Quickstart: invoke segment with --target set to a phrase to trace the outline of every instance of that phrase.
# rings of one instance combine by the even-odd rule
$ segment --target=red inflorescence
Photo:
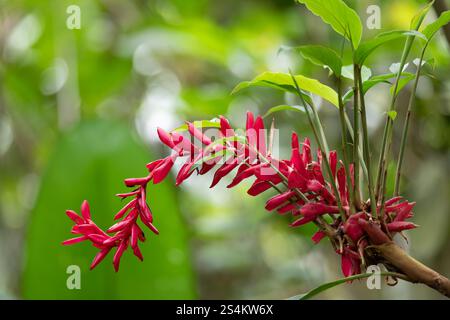
[[[378,213],[382,213],[382,218],[374,219],[370,212],[370,205],[366,204],[355,206],[359,212],[352,213],[349,192],[352,187],[347,183],[345,166],[338,160],[336,151],[331,151],[327,156],[333,178],[339,194],[334,193],[330,180],[323,172],[323,156],[319,149],[315,158],[312,154],[310,142],[307,137],[300,145],[297,134],[292,134],[292,150],[290,159],[286,160],[275,159],[266,141],[263,119],[248,112],[246,126],[245,136],[240,140],[226,118],[220,116],[220,143],[215,142],[191,123],[187,123],[189,139],[177,132],[168,133],[159,128],[158,133],[161,142],[173,150],[171,156],[146,164],[149,174],[143,178],[125,179],[125,185],[135,189],[131,192],[117,195],[121,198],[132,198],[115,216],[114,220],[121,220],[104,232],[92,221],[88,204],[85,200],[81,208],[81,217],[71,210],[65,212],[75,224],[71,232],[81,236],[62,242],[67,245],[89,240],[99,251],[91,265],[91,270],[101,262],[113,247],[117,247],[113,262],[114,268],[118,272],[121,256],[130,245],[137,258],[144,260],[137,243],[145,241],[144,233],[138,224],[138,219],[153,232],[158,235],[158,230],[154,227],[152,213],[146,201],[146,187],[149,182],[159,183],[165,179],[178,158],[186,159],[176,177],[176,186],[180,184],[195,172],[202,175],[216,168],[211,188],[218,184],[222,178],[229,175],[236,169],[236,173],[228,188],[234,187],[244,180],[252,177],[256,178],[247,193],[252,196],[256,196],[274,187],[279,193],[267,201],[265,208],[269,211],[275,211],[280,214],[291,214],[294,218],[291,227],[298,227],[312,222],[319,228],[311,239],[317,244],[326,236],[334,243],[338,239],[335,250],[341,257],[342,272],[346,276],[360,273],[365,247],[371,244],[381,244],[391,240],[395,233],[414,228],[417,226],[404,220],[412,217],[413,204],[399,197],[393,198],[378,207]],[[332,222],[326,222],[325,215],[329,216]],[[338,203],[340,199],[341,209]]]

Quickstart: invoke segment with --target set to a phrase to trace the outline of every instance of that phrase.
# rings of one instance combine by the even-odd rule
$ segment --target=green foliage
[[[344,66],[342,69],[342,76],[348,79],[353,80],[354,80],[354,74],[353,65],[347,65],[349,66]],[[361,71],[361,77],[363,82],[364,82],[370,79],[372,75],[372,73],[371,69],[365,66],[362,66]]]
[[[174,288],[173,279],[165,274],[167,256],[178,256],[161,249],[170,238],[165,231],[158,237],[150,237],[143,247],[145,259],[144,265],[126,252],[120,274],[113,273],[109,257],[91,273],[86,270],[96,251],[85,243],[65,248],[58,243],[69,236],[70,222],[63,212],[68,206],[77,210],[84,197],[92,202],[93,213],[103,227],[111,225],[112,214],[122,203],[111,195],[126,189],[120,181],[125,177],[142,174],[144,163],[154,158],[133,143],[129,147],[116,141],[123,153],[113,150],[86,173],[84,157],[100,159],[95,149],[101,148],[111,133],[101,129],[80,147],[76,156],[65,156],[64,170],[60,163],[56,173],[48,159],[61,133],[58,121],[66,117],[67,106],[79,106],[81,120],[100,117],[134,123],[137,110],[165,108],[158,100],[148,108],[146,96],[155,91],[170,96],[170,112],[187,119],[210,119],[219,114],[230,115],[236,126],[240,124],[235,107],[260,112],[271,105],[266,117],[283,110],[290,112],[276,121],[281,128],[293,125],[304,135],[311,136],[303,121],[302,106],[279,105],[282,94],[266,90],[236,98],[227,94],[231,85],[269,68],[273,70],[281,66],[271,56],[280,44],[302,42],[308,39],[331,39],[329,45],[346,59],[350,57],[349,46],[341,47],[339,36],[324,34],[318,19],[301,19],[306,15],[288,1],[195,1],[169,0],[156,3],[82,1],[82,30],[69,30],[65,27],[67,0],[55,2],[51,5],[33,0],[5,2],[4,50],[0,65],[2,100],[0,104],[0,234],[14,236],[2,239],[0,250],[3,254],[0,292],[13,297],[29,297],[52,297],[51,290],[61,298],[79,298],[118,297],[119,290],[128,291],[119,297],[136,297],[129,292],[146,292],[149,288],[161,297],[161,287]],[[280,223],[280,234],[292,236],[281,245],[266,237],[266,231],[248,233],[249,228],[259,228],[255,221],[275,219],[262,210],[263,197],[243,200],[239,191],[229,195],[234,200],[221,203],[188,188],[175,200],[172,188],[165,183],[151,191],[151,201],[158,224],[175,219],[179,225],[177,207],[189,202],[189,221],[193,229],[195,256],[202,259],[202,297],[251,298],[263,291],[266,297],[283,296],[311,275],[309,269],[297,267],[292,260],[311,249],[298,237],[307,229],[286,229],[287,218]],[[357,63],[369,65],[376,73],[398,59],[398,50],[407,36],[428,37],[429,55],[435,58],[441,86],[421,86],[421,98],[414,107],[418,111],[411,120],[424,129],[423,134],[411,136],[411,144],[429,156],[414,165],[414,180],[404,177],[408,193],[416,200],[423,196],[424,185],[440,183],[429,172],[431,167],[439,173],[446,168],[439,160],[449,147],[447,114],[443,98],[448,82],[449,52],[438,42],[430,43],[437,30],[449,21],[447,12],[420,32],[390,31],[359,44],[353,54]],[[445,221],[438,226],[444,231],[429,233],[427,223],[447,211],[446,202],[442,202],[427,212],[434,217],[420,223],[425,227],[411,234],[416,251],[443,255],[440,237],[449,228]],[[406,28],[402,21],[410,14],[410,9],[426,1],[394,1],[402,11],[391,10],[393,1],[382,1],[383,25],[387,30]],[[331,49],[315,45],[301,47],[304,59],[339,73],[340,57]],[[21,47],[31,30],[7,44],[21,20],[32,15],[41,31],[38,38],[12,56],[7,55],[8,46]],[[69,78],[58,92],[49,95],[42,92],[48,74],[53,74],[57,60],[67,64]],[[65,267],[74,259],[82,268],[82,290],[71,292],[65,288]],[[331,15],[330,21],[339,29],[346,17],[328,9],[344,1],[302,1],[323,6],[321,16]],[[362,84],[364,93],[382,82],[391,85],[396,74],[374,75]],[[320,108],[332,147],[340,136],[335,126],[329,126],[333,113]],[[270,266],[262,255],[262,245],[275,247],[274,251],[287,257]],[[298,65],[297,73],[320,79],[324,72],[308,63]],[[15,259],[22,242],[18,232],[28,225],[30,233],[23,259]],[[272,277],[241,277],[248,271],[271,267]],[[35,186],[28,180],[44,182],[36,207],[31,216]],[[430,4],[413,19],[410,27],[417,30]],[[195,122],[196,127],[216,128],[219,124],[214,120]],[[387,193],[391,192],[395,166],[389,165]],[[295,87],[267,83],[263,84],[295,94]],[[26,272],[22,287],[15,282],[19,268]],[[349,102],[354,92],[343,85],[344,102]],[[68,178],[66,182],[58,182],[53,189],[47,181],[50,172],[54,180]],[[225,271],[230,281],[208,281]],[[411,76],[403,72],[399,80],[399,88],[403,86]],[[372,108],[374,104],[367,104],[370,111],[388,116],[394,114]],[[447,181],[444,176],[440,189],[444,200]],[[13,143],[8,149],[6,135],[10,129]],[[136,279],[126,271],[142,275],[136,290]],[[241,213],[261,207],[243,220]],[[240,261],[230,271],[226,265],[235,259]],[[378,143],[379,127],[370,142]],[[382,55],[371,54],[385,44]],[[426,211],[430,201],[419,201]],[[276,283],[271,293],[263,288]],[[180,132],[187,130],[187,125],[175,129]],[[228,250],[237,242],[239,250]],[[358,6],[363,18],[365,6]],[[130,281],[130,291],[122,283]],[[169,226],[164,231],[180,230]],[[99,178],[105,182],[101,191]],[[308,225],[311,235],[316,229]],[[39,253],[49,260],[45,264]],[[19,264],[27,260],[26,269]],[[375,127],[376,119],[368,119]],[[402,124],[404,119],[398,119],[396,125]],[[50,225],[45,233],[43,224]],[[61,154],[61,143],[56,153]]]
[[[95,122],[83,124],[65,136],[58,145],[51,160],[47,171],[43,176],[41,189],[29,225],[27,239],[26,262],[22,284],[24,298],[31,299],[154,299],[177,298],[189,299],[195,297],[195,293],[184,224],[181,219],[176,202],[173,187],[167,183],[158,185],[158,188],[149,187],[150,206],[157,215],[155,222],[161,233],[158,237],[146,231],[147,241],[141,245],[144,262],[139,261],[126,252],[121,264],[120,273],[114,273],[111,263],[113,252],[93,271],[89,271],[89,265],[98,250],[87,243],[77,244],[67,247],[60,244],[64,240],[73,237],[69,231],[73,224],[64,213],[69,208],[79,212],[80,203],[89,195],[92,214],[101,228],[111,225],[113,213],[124,205],[113,195],[121,190],[126,190],[122,183],[123,179],[130,176],[140,176],[146,172],[143,166],[150,157],[143,147],[135,142],[128,127],[106,122]],[[69,290],[66,286],[66,268],[71,265],[78,265],[81,269],[81,290]]]
[[[390,73],[388,74],[376,75],[367,80],[363,82],[363,93],[367,93],[370,89],[379,84],[384,83],[392,85],[391,81],[388,81],[391,79],[396,77],[397,75],[394,73]],[[401,76],[406,80],[404,81],[400,80],[401,82],[402,88],[410,81],[414,78],[414,74],[407,72],[403,72]],[[348,102],[352,98],[354,93],[352,89],[350,89],[344,94],[343,99],[344,102]]]
[[[342,62],[341,59],[335,51],[329,48],[323,46],[315,45],[307,45],[294,48],[294,49],[299,51],[302,56],[306,59],[319,66],[326,67],[330,69],[336,76],[336,77],[340,77],[341,75]]]
[[[424,28],[422,32],[428,40],[429,41],[432,39],[438,30],[446,25],[450,22],[450,11],[446,11],[441,14],[439,18],[432,23],[428,25]]]
[[[435,1],[436,0],[432,0],[421,9],[413,18],[410,25],[411,30],[418,30],[425,18],[428,13],[432,7]]]
[[[334,281],[323,284],[317,287],[306,293],[291,297],[289,300],[307,300],[321,293],[322,292],[342,284],[344,284],[355,280],[364,279],[374,275],[373,273],[365,273],[363,274],[359,274],[344,278],[339,279]],[[395,277],[400,275],[393,272],[380,272],[379,275],[382,276],[390,276]]]
[[[415,79],[415,75],[410,73],[401,73],[406,75],[402,77],[399,80],[397,89],[396,94],[398,95],[407,84],[414,79]],[[392,94],[393,96],[395,87],[393,86],[391,86],[390,90],[391,96]]]
[[[193,124],[195,127],[200,128],[220,128],[220,123],[219,121],[211,120],[200,120],[198,121],[194,121]],[[188,125],[186,124],[184,124],[172,130],[172,131],[177,132],[184,132],[188,131]]]
[[[344,1],[340,0],[296,0],[300,3],[305,4],[310,11],[321,18],[326,23],[330,25],[335,31],[343,36],[352,43],[353,48],[357,48],[360,42],[362,35],[362,23],[357,13],[346,5]]]
[[[409,31],[401,30],[390,31],[381,33],[374,38],[363,42],[354,53],[354,62],[358,64],[362,65],[369,56],[379,47],[392,41],[400,39],[406,36],[417,36],[421,38],[426,39],[426,37],[421,33],[417,31],[413,30],[407,30]]]
[[[263,86],[275,88],[285,91],[292,92],[296,92],[294,81],[289,74],[281,73],[266,72],[249,81],[242,82],[233,89],[233,94],[238,92],[246,88],[256,86]],[[317,80],[300,75],[296,75],[295,79],[299,86],[302,90],[310,92],[319,96],[326,100],[338,108],[338,97],[336,92],[331,88],[323,84]]]
[[[265,114],[264,117],[265,118],[274,113],[282,111],[292,111],[304,113],[306,112],[304,108],[299,106],[281,105],[270,108]]]
[[[387,114],[393,121],[395,120],[397,116],[397,112],[395,111],[388,111]]]

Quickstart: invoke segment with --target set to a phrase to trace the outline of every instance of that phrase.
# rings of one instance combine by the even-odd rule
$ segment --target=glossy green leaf
[[[220,128],[220,122],[215,120],[201,120],[197,121],[194,121],[193,123],[195,127],[200,128]],[[172,130],[172,132],[181,132],[188,131],[188,125],[186,124],[184,124]]]
[[[323,284],[308,292],[304,294],[297,295],[290,298],[287,300],[307,300],[327,290],[335,287],[339,285],[344,284],[350,281],[368,278],[374,275],[374,273],[363,273],[365,274],[360,274],[344,278],[334,281]],[[380,272],[379,275],[381,276],[400,277],[403,275],[393,272]]]
[[[298,51],[304,58],[319,66],[325,67],[330,69],[338,78],[341,74],[342,63],[341,59],[335,51],[327,47],[322,46],[318,45],[308,45],[304,46],[301,46],[293,48]]]
[[[396,30],[392,31],[386,32],[381,33],[374,38],[366,41],[362,43],[354,53],[354,61],[361,66],[370,55],[372,53],[379,47],[392,41],[397,40],[404,37],[411,36],[416,36],[426,40],[426,37],[421,33],[417,31],[412,30],[408,31],[402,30]]]
[[[284,111],[293,111],[298,112],[305,113],[305,111],[304,107],[298,106],[283,105],[279,105],[271,108],[267,111],[263,117],[265,118],[270,115],[277,112]]]
[[[406,73],[406,75],[401,78],[400,79],[398,85],[396,94],[398,95],[398,93],[402,91],[405,87],[411,81],[415,78],[415,75],[410,73]],[[395,87],[393,84],[390,89],[391,96],[392,94],[393,96]]]
[[[372,77],[368,80],[363,83],[363,92],[366,93],[372,88],[377,85],[383,83],[389,84],[393,85],[392,84],[389,80],[398,76],[394,73],[390,73],[388,74],[378,75]],[[343,96],[343,101],[346,102],[350,100],[353,96],[353,91],[354,90],[350,89]],[[402,77],[409,78],[408,83],[414,76],[414,74],[406,72],[402,72]]]
[[[345,78],[352,80],[354,80],[354,74],[353,65],[349,65],[342,67],[342,76]],[[372,73],[371,69],[365,66],[362,66],[361,71],[361,77],[363,82],[364,82],[370,79],[372,75]]]
[[[428,39],[429,42],[439,30],[441,28],[448,24],[450,21],[450,10],[442,13],[439,18],[432,23],[428,25],[424,28],[422,32]]]
[[[147,241],[140,245],[145,261],[141,262],[128,251],[124,253],[118,274],[114,272],[112,265],[113,251],[93,271],[89,271],[90,263],[98,250],[88,243],[80,243],[70,246],[62,246],[61,241],[73,237],[69,231],[73,224],[64,213],[69,208],[78,211],[83,200],[88,199],[90,204],[93,218],[100,227],[105,228],[113,224],[113,215],[125,204],[113,194],[130,190],[123,185],[123,179],[129,177],[138,177],[146,174],[145,164],[153,158],[142,145],[136,142],[128,127],[103,121],[93,121],[82,125],[65,135],[57,146],[42,179],[40,191],[31,218],[26,236],[25,265],[22,283],[23,297],[29,299],[191,299],[196,297],[187,239],[185,223],[181,219],[173,186],[170,181],[161,184],[148,186],[149,203],[155,216],[155,224],[161,233],[157,237],[143,227],[147,236]],[[81,290],[69,290],[65,284],[69,276],[66,271],[70,265],[79,266],[81,271]]]
[[[337,32],[349,40],[352,44],[354,48],[357,48],[360,42],[362,35],[362,23],[357,13],[352,9],[342,0],[296,0],[300,3],[305,4],[310,11],[321,18],[324,22],[328,24]]]
[[[411,21],[410,28],[412,30],[418,30],[426,16],[432,7],[435,1],[436,0],[432,0],[422,8],[419,11],[413,18]]]
[[[232,92],[233,94],[248,87],[259,86],[263,86],[275,88],[286,91],[296,93],[295,86],[290,74],[282,73],[266,72],[249,81],[243,82],[237,85]],[[338,97],[336,92],[331,88],[323,84],[317,80],[300,75],[296,75],[295,78],[301,90],[310,92],[319,96],[328,101],[337,107],[338,107]]]

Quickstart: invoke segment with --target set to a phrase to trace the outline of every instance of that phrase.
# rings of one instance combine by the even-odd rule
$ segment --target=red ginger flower
[[[91,270],[97,266],[106,256],[110,252],[113,247],[118,247],[113,259],[113,263],[116,273],[119,269],[120,262],[123,252],[131,245],[134,255],[142,261],[143,257],[138,245],[139,241],[144,243],[145,237],[143,232],[137,223],[138,217],[144,225],[145,225],[157,235],[159,231],[152,225],[153,219],[152,214],[145,201],[146,195],[145,189],[150,178],[125,179],[125,184],[129,187],[139,186],[138,188],[130,193],[120,194],[116,195],[122,198],[134,197],[134,199],[129,202],[115,215],[114,220],[123,219],[108,229],[105,234],[91,219],[90,209],[87,201],[84,201],[81,207],[82,218],[73,211],[67,209],[66,213],[71,220],[75,222],[75,226],[72,229],[71,233],[83,235],[81,237],[70,239],[63,242],[64,246],[87,240],[91,241],[92,245],[101,250],[95,257],[90,267]],[[106,233],[114,234],[111,236]]]
[[[290,226],[297,227],[310,223],[316,224],[319,228],[312,238],[316,244],[328,236],[337,253],[341,255],[341,264],[343,275],[348,276],[360,273],[365,247],[370,244],[381,244],[389,241],[395,233],[414,228],[417,226],[404,220],[411,218],[414,205],[397,197],[386,201],[384,205],[384,214],[381,221],[373,221],[366,209],[350,215],[350,204],[349,191],[353,186],[347,185],[345,166],[338,160],[336,151],[331,151],[328,155],[324,155],[318,150],[316,160],[313,159],[310,142],[307,137],[300,145],[297,134],[293,133],[291,140],[292,150],[290,160],[276,160],[267,147],[263,119],[247,112],[245,137],[238,137],[226,118],[220,117],[219,133],[222,139],[220,143],[216,143],[191,123],[187,123],[189,139],[177,132],[168,133],[159,127],[157,131],[160,141],[174,151],[168,157],[146,164],[149,173],[146,177],[125,179],[125,186],[135,188],[132,192],[116,195],[122,198],[133,198],[115,215],[114,220],[121,220],[104,232],[92,221],[87,202],[82,202],[81,217],[69,209],[66,214],[76,223],[71,232],[82,236],[64,241],[66,245],[88,240],[100,251],[93,260],[91,270],[103,260],[113,247],[117,247],[113,262],[115,270],[118,271],[121,256],[129,246],[139,259],[144,260],[137,243],[145,241],[144,234],[138,224],[139,220],[154,233],[159,234],[153,223],[153,215],[146,201],[146,187],[152,180],[155,185],[166,178],[178,158],[185,158],[185,162],[181,167],[176,177],[176,186],[180,184],[195,172],[202,175],[216,168],[211,187],[215,186],[226,176],[236,170],[233,180],[227,187],[231,188],[252,177],[256,179],[246,193],[252,196],[256,196],[274,187],[278,190],[285,188],[280,194],[269,199],[265,206],[268,211],[276,211],[280,214],[291,213],[296,219]],[[323,156],[327,156],[338,194],[334,193],[327,175],[323,174]],[[332,217],[333,223],[329,224],[321,218],[324,214]],[[341,201],[345,222],[340,214],[337,198]],[[361,208],[371,208],[366,204]]]

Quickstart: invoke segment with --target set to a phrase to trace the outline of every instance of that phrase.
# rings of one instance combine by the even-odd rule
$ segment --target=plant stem
[[[359,85],[357,81],[355,76],[354,78],[354,107],[353,118],[354,124],[353,150],[354,174],[354,183],[353,187],[354,199],[354,205],[356,210],[358,211],[358,207],[360,207],[361,202],[361,198],[359,186],[359,166],[360,168],[359,159],[359,141],[360,137],[359,120],[359,88],[358,90]],[[354,76],[356,73],[356,65],[354,65]]]
[[[365,164],[363,155],[362,151],[360,147],[358,147],[358,155],[360,164],[363,170],[363,172],[367,179],[368,171],[367,173],[367,168]],[[354,131],[351,123],[349,118],[348,118],[347,114],[344,114],[345,118],[345,120],[352,142],[354,141]]]
[[[336,237],[336,231],[321,217],[319,217],[314,220],[314,224],[328,236],[334,248],[336,248],[336,243],[335,245]],[[283,181],[283,185],[285,185],[289,190],[287,183],[287,178],[276,168],[270,163],[268,159],[261,155],[261,159],[263,159],[272,166],[272,167],[277,173]],[[300,197],[306,203],[310,202],[305,195],[298,189],[294,189],[296,195]],[[273,189],[275,189],[279,194],[283,194],[283,191],[279,188],[273,183],[269,181],[269,183]],[[301,206],[295,201],[289,198],[289,202],[296,205],[299,209]],[[246,163],[249,168],[251,166],[247,163]]]
[[[383,179],[384,173],[387,169],[388,161],[388,154],[390,149],[392,136],[392,131],[393,121],[391,117],[387,113],[386,121],[383,134],[382,143],[378,165],[378,171],[376,183],[376,199],[379,200],[382,193],[384,193],[386,179]],[[403,51],[398,72],[397,74],[393,92],[388,112],[395,111],[395,106],[398,90],[399,84],[401,77],[402,72],[405,65],[415,38],[416,36],[412,35],[407,37]]]
[[[349,166],[347,149],[348,145],[347,140],[347,131],[348,131],[345,119],[346,119],[346,115],[345,108],[344,104],[342,100],[342,79],[338,77],[338,90],[339,110],[339,114],[341,129],[341,145],[343,157],[344,166],[346,175],[346,180],[350,195],[350,203],[354,203],[354,195],[352,186],[351,181]],[[353,211],[353,206],[350,205],[349,208],[352,213]]]
[[[410,282],[415,283],[422,283],[436,290],[450,299],[450,280],[407,254],[403,249],[398,246],[393,242],[389,242],[384,244],[376,246],[375,247],[387,261],[407,276]]]
[[[330,151],[323,127],[321,122],[319,116],[317,109],[314,103],[312,102],[310,106],[313,114],[313,119],[317,128],[319,136],[320,136],[323,148],[324,153],[328,155]]]
[[[325,163],[325,165],[329,178],[338,206],[340,214],[342,221],[346,222],[346,213],[342,205],[339,192],[337,188],[335,179],[332,172],[330,164],[328,159],[329,153],[324,153],[324,144],[318,134],[317,129],[314,124],[310,114],[308,110],[308,105],[312,109],[315,117],[318,118],[318,114],[314,113],[315,107],[312,102],[311,105],[307,104],[303,98],[301,91],[295,78],[291,72],[291,77],[295,85],[298,95],[307,114],[308,119],[313,132],[318,144],[319,149],[322,154],[322,158]],[[320,120],[316,119],[316,123],[320,124]]]
[[[346,221],[346,214],[344,209],[342,205],[342,202],[340,198],[340,194],[337,187],[335,179],[332,172],[328,157],[329,157],[329,151],[328,153],[324,152],[324,147],[321,141],[319,140],[318,139],[319,149],[322,154],[322,158],[325,164],[325,167],[327,171],[336,200],[340,213],[341,217],[344,222]],[[316,137],[317,140],[317,133],[315,133]],[[312,105],[311,108],[313,108]],[[315,130],[314,127],[313,130]]]
[[[404,155],[407,139],[408,132],[410,119],[413,106],[414,106],[415,97],[418,85],[420,74],[425,53],[426,49],[427,49],[428,43],[427,43],[422,50],[420,58],[415,77],[415,81],[413,87],[409,101],[408,107],[401,140],[399,157],[397,163],[396,174],[394,192],[394,196],[399,196],[401,173]]]
[[[367,176],[369,193],[372,217],[378,218],[377,207],[375,199],[372,179],[371,164],[370,146],[368,133],[367,122],[366,110],[365,105],[365,99],[363,89],[363,85],[361,75],[361,71],[360,66],[356,65],[356,71],[355,77],[358,82],[358,86],[360,102],[361,110],[361,120],[363,135],[363,151],[364,157],[368,172]]]

